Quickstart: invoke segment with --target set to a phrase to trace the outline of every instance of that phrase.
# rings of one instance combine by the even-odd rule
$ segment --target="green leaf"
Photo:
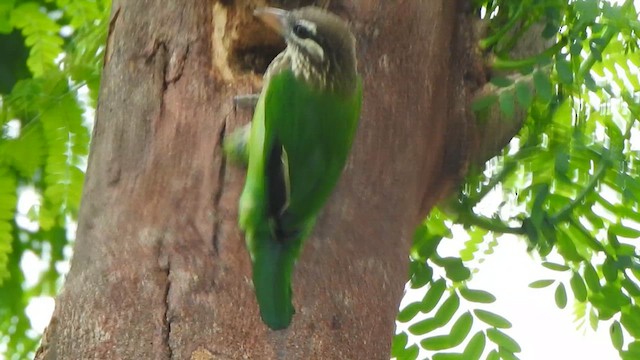
[[[585,281],[587,285],[592,292],[599,292],[601,289],[601,285],[596,271],[594,267],[589,263],[585,263],[583,272]]]
[[[419,348],[415,344],[407,348],[406,348],[408,341],[408,337],[406,333],[402,332],[394,336],[392,343],[391,356],[400,359],[417,359],[419,352]]]
[[[521,351],[519,344],[513,339],[499,330],[491,328],[487,330],[487,337],[493,342],[497,345],[504,348],[512,353],[517,353]]]
[[[598,327],[599,320],[598,315],[594,308],[593,307],[589,313],[589,323],[593,331],[597,331]]]
[[[533,78],[535,90],[536,90],[536,94],[542,101],[546,103],[550,102],[553,96],[552,91],[552,85],[549,79],[549,75],[543,71],[537,70],[533,72]]]
[[[479,309],[475,309],[474,312],[475,316],[480,320],[493,327],[498,328],[511,328],[512,324],[505,318],[501,316],[491,312]]]
[[[442,335],[438,336],[430,337],[424,339],[420,341],[420,346],[425,349],[434,351],[447,349],[451,348],[455,346],[452,341],[448,335]]]
[[[555,159],[554,168],[556,172],[559,176],[564,175],[568,172],[569,168],[569,164],[570,156],[567,152],[558,148],[555,153]]]
[[[584,260],[585,256],[589,256],[589,253],[584,251],[581,247],[581,253],[578,252],[578,248],[573,240],[571,239],[572,235],[568,229],[562,226],[558,228],[556,240],[556,248],[559,254],[567,261],[580,262]]]
[[[551,22],[547,22],[541,34],[541,36],[545,39],[549,39],[553,37],[557,36],[558,30],[557,24]]]
[[[591,52],[591,53],[597,61],[602,61],[602,55],[600,49],[595,41],[590,41],[589,45]]]
[[[429,289],[425,295],[422,301],[421,311],[424,313],[428,313],[433,310],[440,300],[446,289],[446,281],[442,278],[432,283]]]
[[[501,88],[505,88],[511,86],[514,82],[511,78],[502,76],[493,76],[490,80],[491,83],[496,86]]]
[[[600,14],[599,6],[597,2],[589,1],[577,1],[574,3],[575,9],[579,15],[579,19],[584,23],[590,23],[594,21]]]
[[[515,89],[517,98],[522,107],[526,109],[532,104],[533,100],[533,95],[529,86],[529,85],[522,81],[516,83]]]
[[[402,332],[397,334],[393,337],[391,351],[392,356],[396,356],[397,357],[399,353],[400,353],[405,349],[408,342],[408,337],[406,333]]]
[[[636,250],[635,246],[629,244],[623,243],[619,243],[615,249],[617,254],[619,258],[618,261],[618,265],[624,268],[629,268],[633,266],[630,262],[632,258],[636,256]],[[629,259],[629,263],[627,260],[625,259]]]
[[[556,288],[555,295],[555,301],[558,308],[563,309],[566,307],[567,303],[567,296],[564,284],[561,283],[560,282]]]
[[[628,350],[630,354],[635,354],[637,360],[637,356],[640,356],[640,341],[638,340],[636,340],[628,345]]]
[[[486,344],[486,340],[485,335],[482,331],[479,331],[470,339],[463,353],[462,359],[467,360],[479,360],[483,353]]]
[[[502,347],[499,348],[499,353],[502,359],[505,360],[518,360],[518,359],[513,353]]]
[[[416,336],[421,336],[426,334],[447,324],[442,324],[440,320],[435,318],[428,318],[417,322],[409,327],[408,331],[412,334]]]
[[[629,294],[633,297],[640,297],[640,287],[633,281],[627,276],[625,276],[622,280],[622,285],[624,289],[626,289]]]
[[[637,239],[640,235],[640,230],[635,230],[637,229],[630,228],[618,223],[619,224],[613,224],[609,229],[611,232],[619,236],[632,239]]]
[[[429,229],[424,223],[423,225],[417,228],[414,234],[414,245],[412,248],[411,256],[413,259],[425,261],[432,256],[435,252],[435,250],[443,238],[441,235],[436,235],[430,234]]]
[[[474,258],[475,254],[479,249],[480,245],[484,243],[485,236],[489,232],[483,228],[476,227],[468,229],[467,233],[469,236],[469,240],[465,241],[464,249],[460,251],[460,257],[463,262],[471,261]]]
[[[504,91],[500,92],[499,99],[499,103],[501,111],[508,117],[512,118],[515,114],[515,103],[514,94],[510,91]]]
[[[41,122],[45,137],[47,152],[46,162],[44,170],[44,179],[46,186],[44,193],[44,203],[56,221],[63,222],[62,217],[57,216],[61,211],[69,211],[70,215],[76,215],[79,206],[84,178],[84,174],[77,166],[84,161],[88,145],[89,136],[87,130],[82,124],[82,111],[74,94],[68,91],[68,85],[59,85],[55,91],[60,93],[56,101],[47,105],[41,113]],[[58,83],[65,80],[60,78],[62,74],[52,73],[47,75],[52,77],[50,81]],[[79,153],[78,148],[84,149]]]
[[[599,91],[599,88],[597,84],[590,73],[585,73],[584,76],[584,81],[585,85],[590,91],[595,92]]]
[[[570,45],[569,53],[570,53],[572,57],[578,57],[580,54],[583,48],[581,42],[577,41]]]
[[[456,353],[450,353],[438,352],[432,356],[432,360],[466,360],[466,358],[462,355],[464,354]]]
[[[15,5],[15,0],[6,0],[0,4],[0,34],[6,34],[12,31],[12,27],[9,21],[10,16],[13,9]]]
[[[551,270],[558,271],[566,271],[571,269],[568,266],[550,262],[544,262],[543,261],[542,266]]]
[[[17,171],[19,175],[27,179],[31,179],[44,163],[45,155],[44,140],[40,126],[34,126],[25,131],[16,139],[8,140],[0,143],[0,162],[6,161],[12,167]]]
[[[438,235],[444,237],[451,237],[451,231],[449,227],[445,223],[446,217],[447,216],[437,209],[437,208],[433,210],[425,224],[429,234],[433,234]]]
[[[425,319],[414,324],[409,327],[409,331],[413,334],[418,336],[423,335],[447,324],[452,319],[454,314],[458,310],[460,303],[458,295],[454,292],[444,301],[436,313],[433,318]]]
[[[449,335],[452,342],[456,344],[456,346],[462,343],[469,333],[471,329],[473,322],[473,316],[468,312],[463,313],[454,324]]]
[[[427,285],[432,279],[433,271],[431,267],[423,262],[419,261],[412,261],[411,264],[412,271],[411,282],[411,287],[415,289],[420,288]]]
[[[543,280],[538,280],[531,283],[529,285],[530,288],[543,288],[547,287],[555,282],[555,280],[547,279]]]
[[[623,349],[622,348],[624,344],[624,337],[620,323],[618,321],[614,321],[611,325],[609,331],[612,343],[615,349],[619,351]]]
[[[573,292],[576,299],[581,302],[585,302],[587,298],[587,291],[586,286],[581,276],[576,272],[574,272],[571,277],[570,284]]]
[[[0,19],[0,48],[7,54],[11,54],[11,56],[4,56],[0,57],[0,94],[7,94],[11,92],[15,84],[19,81],[29,77],[30,73],[26,63],[29,54],[29,50],[24,43],[24,39],[19,31],[12,31],[13,27],[6,21],[7,26],[3,28],[8,31],[3,32],[2,20]],[[0,18],[2,17],[2,4],[0,1]],[[0,120],[0,125],[4,122]]]
[[[556,70],[560,82],[569,85],[573,83],[573,72],[570,64],[567,60],[560,58],[556,58]]]
[[[623,293],[618,285],[606,283],[602,288],[600,292],[590,295],[589,298],[590,303],[598,310],[598,317],[602,320],[607,320],[609,319],[631,303],[630,299]]]
[[[418,356],[420,351],[419,347],[415,344],[405,349],[405,350],[402,355],[397,358],[399,359],[418,359]]]
[[[618,270],[615,264],[615,261],[610,258],[607,258],[603,264],[602,267],[602,271],[604,276],[607,281],[607,282],[612,283],[616,281],[618,277]]]
[[[3,280],[0,290],[0,332],[4,337],[0,356],[9,359],[31,359],[39,342],[37,334],[32,331],[24,310],[33,296],[53,296],[62,282],[56,265],[64,259],[68,243],[66,226],[77,223],[77,211],[84,175],[81,169],[85,166],[90,134],[83,118],[95,109],[106,39],[110,1],[78,0],[18,0],[0,0],[0,33],[9,35],[0,35],[0,211],[0,263],[5,259],[7,238],[9,241],[8,269],[10,276],[5,280],[4,264],[0,264],[0,275]],[[11,205],[9,228],[4,218],[4,205],[10,204],[3,195],[10,190],[15,198],[23,188],[35,191],[40,201],[26,214],[31,220],[40,220],[40,227],[33,232],[15,225],[16,207]],[[35,283],[23,284],[25,270],[20,267],[20,260],[26,252],[33,252],[43,261],[46,270],[38,276]],[[3,126],[10,121],[20,124],[17,134]],[[7,187],[6,181],[15,182],[21,189]],[[84,114],[85,105],[90,106],[89,113]],[[88,99],[83,95],[88,87]],[[418,349],[414,346],[416,357]]]
[[[462,343],[470,331],[473,321],[473,319],[470,313],[466,312],[460,316],[453,325],[451,331],[448,335],[443,335],[431,337],[423,339],[420,343],[422,347],[428,350],[441,350],[454,347]]]
[[[455,282],[461,282],[466,280],[470,278],[471,274],[470,270],[464,266],[463,262],[460,258],[452,257],[447,257],[436,260],[432,259],[435,263],[445,268],[446,276],[451,280]]]
[[[17,181],[15,175],[0,165],[0,286],[9,275],[8,267],[9,263],[9,257],[12,252],[12,247],[13,237],[12,232],[13,228],[12,223],[17,202]]]
[[[402,322],[407,322],[414,318],[420,310],[422,306],[422,302],[414,302],[409,304],[400,311],[397,316],[397,321]]]
[[[470,289],[466,287],[463,287],[459,289],[461,296],[469,301],[477,303],[492,303],[496,301],[495,296],[488,292],[481,290],[476,290]]]
[[[496,350],[492,350],[488,355],[486,359],[487,360],[500,360],[500,356],[498,352]]]
[[[40,10],[39,4],[32,2],[25,2],[14,9],[11,16],[11,22],[14,27],[21,30],[24,37],[26,45],[30,47],[30,53],[26,63],[35,77],[40,77],[46,74],[46,71],[55,70],[56,65],[54,61],[58,55],[62,53],[62,48],[63,40],[58,34],[60,30],[60,26],[53,20]]]
[[[640,307],[636,306],[631,306],[623,310],[621,316],[620,321],[624,327],[629,333],[632,336],[638,340],[640,337]]]
[[[471,109],[475,112],[480,112],[489,108],[498,101],[498,96],[494,94],[488,94],[490,95],[483,96],[473,100],[473,101],[471,105]]]

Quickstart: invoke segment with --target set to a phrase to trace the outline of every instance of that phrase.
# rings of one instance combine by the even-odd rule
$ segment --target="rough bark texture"
[[[449,191],[462,174],[473,146],[471,119],[465,112],[468,86],[463,83],[471,62],[465,20],[457,0],[383,1],[374,0],[330,1],[330,9],[351,20],[358,40],[359,69],[364,78],[365,94],[361,124],[347,170],[297,264],[294,280],[294,301],[297,311],[290,329],[272,333],[261,323],[251,283],[250,261],[236,223],[237,200],[244,180],[243,170],[226,165],[220,150],[221,136],[249,120],[251,114],[233,109],[232,95],[258,91],[261,77],[252,70],[263,68],[282,45],[250,13],[264,1],[230,0],[159,1],[123,0],[114,2],[101,91],[73,261],[40,354],[45,359],[388,359],[396,312],[407,276],[407,261],[413,230],[426,211]],[[296,6],[300,1],[280,1],[274,5]]]

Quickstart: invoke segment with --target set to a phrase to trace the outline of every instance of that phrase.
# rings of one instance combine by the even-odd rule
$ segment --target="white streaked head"
[[[296,74],[319,86],[347,90],[355,87],[356,72],[355,39],[346,22],[337,16],[317,7],[306,7],[290,11],[273,8],[263,8],[256,10],[254,14],[283,36],[287,44],[284,60],[288,61]]]

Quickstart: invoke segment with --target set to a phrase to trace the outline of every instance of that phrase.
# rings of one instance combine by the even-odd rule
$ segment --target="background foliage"
[[[481,259],[490,256],[501,235],[514,234],[527,241],[529,251],[538,256],[541,266],[569,275],[567,281],[543,278],[529,285],[534,288],[553,287],[556,306],[564,309],[570,295],[575,298],[575,312],[594,328],[603,320],[609,320],[612,345],[623,359],[640,359],[640,260],[638,248],[640,233],[639,129],[637,121],[640,115],[640,65],[638,12],[631,0],[614,4],[592,0],[492,1],[474,1],[488,25],[487,37],[480,42],[480,49],[491,52],[487,63],[493,70],[494,92],[476,100],[472,105],[480,123],[496,108],[507,120],[516,117],[518,108],[527,110],[523,128],[502,153],[471,174],[456,195],[436,208],[416,231],[411,258],[411,288],[428,287],[424,299],[406,305],[398,315],[401,330],[394,339],[392,354],[400,359],[414,358],[425,353],[434,360],[455,359],[516,359],[521,347],[507,333],[512,324],[500,315],[483,310],[484,305],[496,300],[489,292],[466,287]],[[549,46],[530,58],[512,58],[511,51],[531,29],[549,42]],[[464,229],[468,239],[457,257],[442,257],[438,252],[452,235],[451,229],[457,226]],[[499,197],[502,201],[496,208],[488,209],[486,204],[489,197]]]
[[[482,308],[496,299],[491,293],[466,286],[477,269],[479,259],[490,256],[501,234],[514,234],[526,240],[530,251],[541,258],[540,265],[569,275],[569,281],[539,279],[531,287],[554,287],[557,306],[564,308],[570,295],[576,299],[576,312],[595,327],[600,320],[609,320],[612,344],[624,359],[640,359],[640,262],[638,256],[640,184],[638,180],[638,137],[639,93],[638,14],[631,0],[618,7],[597,0],[475,0],[474,5],[487,21],[487,35],[479,44],[494,71],[495,92],[472,103],[480,122],[495,108],[511,119],[523,108],[528,114],[521,132],[500,155],[470,175],[458,193],[434,211],[417,230],[412,255],[410,287],[428,287],[424,298],[402,308],[397,320],[407,326],[395,338],[392,352],[398,359],[415,359],[420,351],[435,359],[514,359],[521,348],[509,335],[510,320]],[[79,202],[91,126],[91,112],[96,103],[108,18],[109,0],[1,0],[0,5],[0,47],[6,55],[0,56],[0,313],[0,348],[10,360],[31,357],[38,340],[25,311],[32,297],[55,294],[59,288]],[[551,45],[531,58],[514,58],[511,51],[527,32],[542,23],[539,32]],[[439,256],[438,251],[455,226],[465,229],[469,239],[456,257]],[[26,282],[26,255],[34,255],[47,265],[35,282]],[[492,195],[504,199],[498,207],[489,211],[483,202]],[[18,201],[30,195],[31,208],[18,212]],[[424,320],[415,321],[416,315],[427,315]]]
[[[109,0],[1,0],[0,6],[0,127],[0,233],[0,345],[6,347],[4,354],[7,359],[25,359],[32,356],[39,339],[33,330],[25,311],[30,299],[38,296],[55,295],[61,284],[61,266],[69,256],[68,245],[74,236],[73,229],[79,203],[89,142],[91,119],[85,116],[96,103],[109,8]],[[39,271],[25,268],[34,262],[24,262],[26,253],[46,264],[34,283],[25,282],[26,274]],[[22,214],[16,209],[20,197],[30,208]]]

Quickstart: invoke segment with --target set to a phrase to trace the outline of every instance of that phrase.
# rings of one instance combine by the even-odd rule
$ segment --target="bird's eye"
[[[293,28],[293,32],[298,38],[302,39],[306,39],[311,37],[312,35],[311,31],[306,27],[302,25],[298,24],[295,24]]]

